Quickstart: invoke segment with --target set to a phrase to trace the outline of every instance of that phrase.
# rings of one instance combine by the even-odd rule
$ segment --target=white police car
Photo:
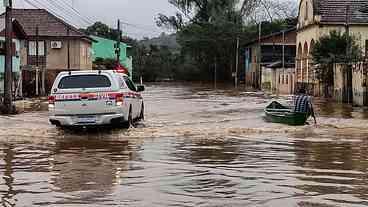
[[[142,96],[139,92],[144,91],[144,86],[140,85],[136,86],[128,76],[111,70],[104,70],[102,71],[83,71],[61,72],[57,77],[53,85],[49,99],[49,119],[51,124],[59,126],[79,126],[102,125],[120,125],[125,127],[129,127],[137,120],[144,119],[144,105]]]

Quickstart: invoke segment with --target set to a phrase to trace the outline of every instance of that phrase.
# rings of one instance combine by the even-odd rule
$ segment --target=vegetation
[[[103,70],[110,69],[115,67],[117,62],[116,59],[108,58],[96,58],[93,63],[93,69],[98,69]]]
[[[326,85],[333,85],[334,78],[333,73],[333,65],[336,63],[353,63],[362,60],[362,50],[356,41],[356,38],[345,33],[341,33],[336,31],[331,31],[330,34],[322,37],[316,43],[311,53],[312,54],[313,62],[317,65],[316,70],[317,78]]]
[[[83,32],[89,35],[93,35],[103,37],[108,39],[117,40],[119,36],[119,33],[117,29],[110,28],[109,26],[101,22],[95,22],[94,24],[90,26],[85,29],[79,29]]]
[[[238,9],[238,0],[169,0],[169,2],[177,8],[178,12],[173,16],[167,16],[163,14],[159,14],[157,18],[157,25],[176,30],[177,40],[181,47],[181,59],[183,62],[180,67],[185,65],[187,71],[189,70],[191,74],[196,74],[192,77],[200,77],[201,80],[210,80],[214,77],[213,72],[216,64],[219,78],[223,80],[227,80],[231,79],[231,75],[235,69],[236,52],[237,39],[239,38],[241,45],[257,38],[258,32],[258,26],[251,22],[246,23],[243,19],[245,13],[257,12],[256,8],[260,6],[258,3],[247,5],[245,0],[242,9]],[[274,19],[270,10],[269,12],[269,21],[262,21],[262,34],[269,34],[288,27],[290,23],[294,26],[297,22],[293,19]]]
[[[262,23],[262,35],[273,33],[296,25],[296,20],[293,13],[294,9],[287,6],[295,4],[276,3],[270,0],[245,0],[241,2],[237,0],[169,0],[169,3],[177,8],[177,13],[173,16],[167,16],[163,14],[159,14],[156,19],[157,26],[173,29],[175,33],[167,35],[164,33],[158,37],[150,39],[146,38],[140,41],[127,37],[122,38],[124,42],[132,46],[131,54],[133,57],[134,79],[138,79],[141,75],[145,81],[169,80],[212,80],[214,77],[214,69],[216,64],[218,80],[230,80],[236,65],[236,52],[237,39],[240,39],[240,49],[246,43],[255,39],[258,37],[258,24]],[[111,39],[118,39],[118,31],[100,22],[96,22],[94,25],[82,30],[88,34],[95,35]],[[103,67],[108,67],[113,64],[112,60],[107,60],[99,59],[94,62],[94,66]]]

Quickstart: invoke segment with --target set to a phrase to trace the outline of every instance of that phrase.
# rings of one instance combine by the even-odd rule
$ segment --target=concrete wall
[[[293,94],[294,92],[294,68],[288,68],[286,69],[275,69],[275,74],[274,72],[275,78],[274,77],[276,88],[276,93],[279,94]]]
[[[353,66],[352,88],[353,86],[353,104],[357,106],[366,106],[368,105],[367,76],[368,64],[366,63],[359,63]]]
[[[313,23],[314,21],[313,1],[314,0],[302,0],[300,1],[299,10],[299,16],[298,23],[300,27],[304,27]]]
[[[266,91],[271,91],[272,79],[272,69],[264,67],[262,69],[262,89]]]
[[[337,64],[335,65],[334,66],[334,87],[333,85],[334,98],[336,101],[341,102],[343,101],[343,94],[344,82],[344,78],[343,74],[344,66]]]
[[[257,61],[259,50],[259,49],[258,45],[253,45],[249,48],[251,48],[251,61],[249,70],[246,73],[246,81],[248,85],[254,86],[254,87],[259,85],[258,82],[259,79],[258,78],[260,74],[258,67],[259,67],[257,63],[258,59]]]

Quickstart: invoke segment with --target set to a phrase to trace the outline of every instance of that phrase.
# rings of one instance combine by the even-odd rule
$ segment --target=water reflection
[[[81,207],[98,206],[132,206],[136,207],[157,206],[236,206],[267,207],[271,206],[300,207],[355,207],[368,206],[368,140],[368,126],[364,119],[368,118],[366,111],[345,105],[335,104],[321,100],[316,100],[316,108],[320,116],[318,126],[295,127],[266,123],[262,119],[263,109],[269,100],[263,93],[250,93],[224,88],[214,91],[207,86],[199,85],[192,86],[163,84],[148,87],[144,95],[147,108],[147,120],[138,128],[127,130],[61,131],[47,124],[47,112],[37,112],[8,117],[0,117],[0,171],[3,176],[0,182],[1,203],[5,206],[50,206],[54,207],[65,206]]]
[[[13,176],[14,171],[12,163],[14,159],[14,155],[13,146],[9,145],[5,145],[3,149],[3,153],[4,167],[5,168],[3,177],[7,190],[4,190],[4,192],[2,192],[3,196],[1,196],[1,203],[5,206],[15,206],[15,202],[14,202],[13,198],[16,194],[16,193],[13,188],[14,177]]]
[[[64,192],[64,193],[78,191],[93,191],[97,190],[108,194],[113,185],[121,182],[121,172],[126,169],[126,161],[130,159],[130,155],[128,141],[124,141],[97,139],[88,139],[67,137],[66,139],[57,142],[54,150],[52,171],[56,173],[52,180],[55,187],[57,187],[57,191]]]
[[[364,139],[359,142],[352,142],[347,138],[346,140],[323,142],[303,140],[299,140],[295,141],[295,164],[303,168],[296,170],[296,177],[303,183],[299,183],[296,187],[304,191],[318,195],[323,195],[327,197],[326,195],[353,195],[357,198],[346,196],[332,198],[333,196],[330,199],[340,203],[362,205],[368,205],[367,199],[368,197],[368,181],[367,177],[368,161],[368,141]]]
[[[177,151],[173,152],[173,156],[178,158],[181,161],[190,162],[196,164],[221,164],[230,163],[235,160],[239,155],[239,144],[236,140],[232,140],[224,138],[202,139],[192,139],[189,137],[182,142],[176,145]]]

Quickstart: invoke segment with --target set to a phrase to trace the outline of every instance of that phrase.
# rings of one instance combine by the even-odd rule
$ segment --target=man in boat
[[[294,102],[295,108],[295,112],[307,113],[311,115],[314,119],[316,125],[317,121],[316,123],[316,118],[315,116],[312,102],[311,97],[306,94],[306,91],[303,87],[299,89],[298,94],[295,98]]]

